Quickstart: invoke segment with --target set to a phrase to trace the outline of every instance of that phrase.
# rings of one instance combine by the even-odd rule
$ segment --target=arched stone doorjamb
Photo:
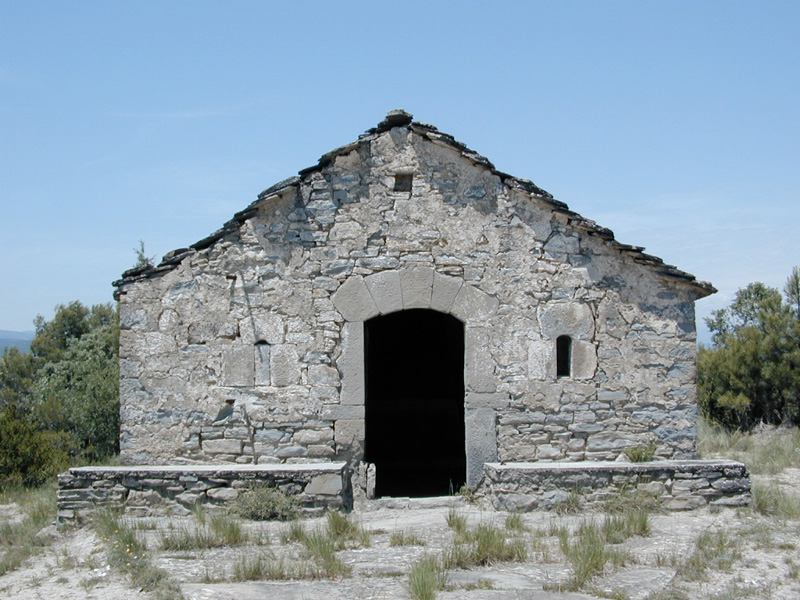
[[[335,421],[336,444],[348,445],[363,444],[365,435],[364,322],[375,316],[413,308],[431,309],[454,316],[465,324],[464,380],[465,384],[465,428],[467,471],[467,485],[477,487],[484,478],[483,463],[496,461],[498,457],[497,445],[496,408],[507,404],[507,395],[497,392],[494,362],[488,350],[488,320],[497,310],[499,300],[458,278],[443,275],[428,267],[409,267],[399,270],[385,271],[365,277],[358,275],[348,278],[332,296],[333,304],[346,321],[343,327],[342,352],[337,364],[342,378],[340,406],[332,406],[325,413]]]

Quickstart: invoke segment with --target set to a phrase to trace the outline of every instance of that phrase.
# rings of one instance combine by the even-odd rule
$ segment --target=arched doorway
[[[365,459],[376,466],[376,496],[421,496],[444,495],[458,490],[466,481],[464,402],[464,324],[455,317],[429,309],[412,309],[372,318],[365,323],[365,370],[366,388],[365,411]]]

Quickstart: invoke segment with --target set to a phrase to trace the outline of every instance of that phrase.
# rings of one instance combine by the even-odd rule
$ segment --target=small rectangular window
[[[394,191],[401,192],[408,192],[412,191],[413,173],[396,173],[395,178]]]

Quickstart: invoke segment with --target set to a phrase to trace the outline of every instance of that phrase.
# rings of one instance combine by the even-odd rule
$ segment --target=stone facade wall
[[[202,461],[250,463],[348,460],[358,469],[364,441],[363,321],[375,315],[419,306],[457,315],[465,324],[465,364],[467,451],[472,461],[468,482],[478,484],[486,461],[614,460],[629,445],[657,441],[659,458],[693,458],[696,438],[694,299],[709,292],[681,277],[668,277],[655,259],[614,241],[611,233],[580,217],[531,184],[499,174],[486,160],[420,123],[381,130],[329,155],[290,183],[269,191],[211,240],[167,256],[162,267],[120,281],[122,458],[128,465]],[[556,339],[564,334],[572,339],[571,376],[556,376]],[[411,190],[405,192],[402,178],[411,178]]]
[[[577,492],[580,505],[585,508],[602,508],[606,500],[621,493],[645,493],[660,501],[665,510],[690,510],[708,505],[729,506],[742,506],[750,503],[750,481],[746,465],[737,462],[718,460],[694,460],[690,461],[664,461],[644,463],[601,462],[577,464],[573,463],[521,463],[511,464],[489,463],[485,465],[487,478],[486,493],[497,510],[524,511],[536,509],[552,509],[569,501],[572,494]]]
[[[331,507],[348,508],[352,503],[350,480],[345,463],[292,465],[172,466],[108,467],[88,467],[72,468],[59,475],[58,507],[60,520],[70,520],[83,515],[100,506],[115,506],[141,514],[187,513],[190,509],[198,505],[224,506],[236,500],[240,493],[258,486],[276,487],[295,497],[304,509],[309,510]]]

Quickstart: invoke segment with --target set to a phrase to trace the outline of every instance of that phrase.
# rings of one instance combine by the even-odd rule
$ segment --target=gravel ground
[[[650,515],[652,533],[646,537],[635,536],[613,547],[629,554],[625,565],[607,569],[579,592],[560,593],[551,590],[571,577],[572,568],[560,549],[557,537],[545,534],[560,525],[575,530],[584,518],[602,522],[604,514],[557,515],[551,512],[533,512],[522,515],[527,532],[518,535],[528,547],[528,560],[520,563],[502,563],[449,572],[447,587],[436,596],[443,600],[466,598],[471,600],[617,598],[644,600],[666,590],[680,590],[685,598],[710,599],[762,598],[771,600],[800,598],[800,521],[770,518],[748,509],[727,508],[719,510],[704,509],[681,513]],[[281,541],[287,523],[245,523],[245,530],[260,543],[172,553],[161,549],[162,532],[196,525],[195,517],[153,518],[126,518],[127,523],[145,537],[154,563],[179,582],[187,600],[243,600],[268,598],[277,600],[408,599],[407,574],[411,564],[427,553],[436,554],[453,543],[454,534],[445,521],[453,507],[466,517],[470,526],[488,522],[503,528],[507,514],[470,505],[458,498],[375,501],[358,506],[350,517],[370,533],[370,546],[345,548],[336,554],[350,568],[351,574],[334,579],[275,581],[231,581],[235,564],[258,554],[308,562],[299,543]],[[131,587],[127,579],[109,566],[106,545],[89,525],[61,530],[51,526],[41,533],[54,540],[43,552],[28,559],[23,566],[0,577],[0,597],[17,599],[88,598],[128,599],[152,597]],[[677,566],[695,552],[697,540],[704,532],[725,531],[729,561],[710,561],[701,578],[689,581]],[[800,470],[788,469],[773,479],[785,490],[795,494],[800,487]],[[416,535],[425,545],[390,546],[391,533],[399,531]],[[13,505],[1,505],[0,523],[19,521],[21,512]],[[307,529],[325,527],[325,518],[305,519]],[[662,596],[671,600],[680,595]]]

